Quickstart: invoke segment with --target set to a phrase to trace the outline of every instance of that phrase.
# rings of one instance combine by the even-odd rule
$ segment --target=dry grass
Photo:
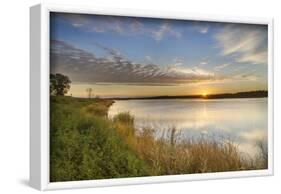
[[[107,117],[108,112],[108,108],[110,107],[113,102],[111,101],[103,101],[98,99],[94,99],[96,100],[92,103],[82,108],[82,112],[83,110],[85,113],[90,115],[91,116]]]
[[[260,151],[258,155],[256,157],[255,161],[259,161],[256,164],[256,166],[260,169],[267,169],[268,167],[268,144],[267,140],[264,139],[257,142],[257,147],[258,147]]]
[[[238,146],[228,139],[224,138],[217,139],[215,138],[208,138],[203,136],[197,140],[187,139],[181,139],[182,135],[175,128],[165,131],[160,138],[155,139],[155,130],[150,128],[145,128],[139,132],[133,126],[134,118],[128,113],[122,113],[113,118],[114,124],[122,137],[137,154],[140,158],[146,162],[150,168],[150,175],[162,175],[183,174],[198,173],[219,172],[243,170],[262,169],[267,167],[267,149],[265,149],[265,145],[261,143],[258,144],[261,149],[261,154],[254,159],[239,152]]]

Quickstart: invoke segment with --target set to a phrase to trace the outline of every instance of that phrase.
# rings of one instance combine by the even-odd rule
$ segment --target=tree
[[[51,95],[58,96],[63,96],[67,93],[70,88],[70,83],[71,83],[70,79],[66,76],[61,74],[50,74],[50,91]]]
[[[93,92],[92,88],[87,88],[86,91],[88,94],[88,98],[91,98],[92,94],[92,90]]]

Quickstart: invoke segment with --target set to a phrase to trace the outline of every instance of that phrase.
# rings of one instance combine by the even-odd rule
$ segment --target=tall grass
[[[268,144],[267,140],[263,139],[258,141],[257,142],[257,147],[258,147],[260,151],[258,155],[257,154],[256,159],[255,161],[259,161],[256,164],[257,167],[261,169],[267,169],[268,167]]]
[[[96,100],[77,99],[64,97],[55,97],[51,99],[51,112],[50,116],[51,120],[50,135],[50,179],[52,182],[61,181],[83,180],[108,178],[129,177],[144,176],[148,175],[146,165],[121,138],[111,123],[107,120],[106,115],[108,108],[112,102],[108,102]]]
[[[253,158],[240,152],[237,145],[229,139],[225,138],[211,138],[202,136],[201,138],[194,140],[191,138],[181,138],[182,136],[180,132],[174,127],[164,132],[160,138],[155,138],[155,130],[150,128],[144,128],[137,133],[131,122],[135,119],[128,113],[121,113],[112,119],[117,122],[119,130],[122,131],[122,138],[126,140],[128,144],[132,147],[142,160],[146,162],[150,168],[150,174],[154,175],[187,174],[194,173],[221,172],[226,171],[261,169],[267,168],[267,151],[265,148],[265,144],[259,142],[259,147],[261,150],[259,156]],[[133,136],[125,132],[126,130],[135,131]],[[127,118],[125,119],[119,119],[121,118]]]
[[[222,138],[221,140],[207,138],[203,136],[196,140],[186,138],[182,138],[181,133],[174,127],[164,132],[159,138],[155,138],[155,129],[149,128],[138,130],[134,127],[134,117],[127,112],[118,114],[110,120],[107,115],[108,109],[114,101],[99,99],[82,99],[67,97],[51,97],[50,128],[50,179],[52,182],[59,181],[84,180],[95,179],[163,175],[199,173],[259,169],[267,168],[267,145],[261,142],[257,144],[261,151],[257,157],[253,158],[244,155],[240,153],[237,145],[227,139]]]

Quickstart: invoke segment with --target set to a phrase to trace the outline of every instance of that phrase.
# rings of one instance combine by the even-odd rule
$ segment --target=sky
[[[87,96],[86,88],[92,88],[94,95],[102,97],[122,97],[176,95],[210,94],[219,93],[230,93],[257,90],[267,90],[268,48],[268,30],[266,25],[210,22],[132,17],[64,13],[51,13],[50,28],[50,73],[60,73],[68,76],[72,82],[68,95],[83,97]]]

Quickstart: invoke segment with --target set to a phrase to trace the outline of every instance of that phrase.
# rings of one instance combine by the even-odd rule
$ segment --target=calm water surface
[[[257,141],[267,139],[267,98],[254,98],[250,99],[215,99],[211,100],[195,99],[176,99],[154,100],[117,100],[111,107],[109,111],[109,116],[112,117],[121,112],[129,112],[135,117],[135,127],[139,129],[146,127],[151,127],[157,130],[158,134],[163,131],[172,127],[176,127],[180,131],[184,138],[196,138],[204,136],[210,136],[217,135],[229,138],[238,144],[241,151],[248,154],[253,155],[257,152]]]

